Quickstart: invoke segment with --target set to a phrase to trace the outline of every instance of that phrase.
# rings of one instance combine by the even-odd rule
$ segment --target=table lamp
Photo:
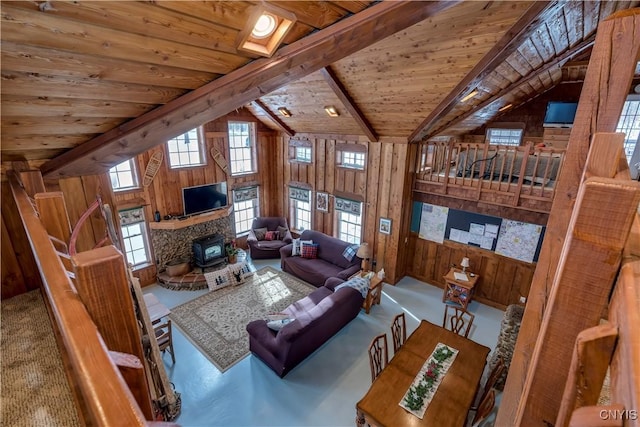
[[[361,244],[356,254],[356,256],[362,258],[362,262],[361,267],[362,271],[369,271],[368,264],[368,262],[371,256],[371,250],[367,242]]]
[[[466,267],[467,269],[470,265],[469,258],[464,256],[461,262],[462,270],[464,272],[466,272]]]

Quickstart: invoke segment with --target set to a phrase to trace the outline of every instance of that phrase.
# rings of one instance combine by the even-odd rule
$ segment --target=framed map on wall
[[[503,219],[500,229],[497,243],[495,251],[498,254],[530,263],[534,261],[540,238],[544,226],[505,219]]]

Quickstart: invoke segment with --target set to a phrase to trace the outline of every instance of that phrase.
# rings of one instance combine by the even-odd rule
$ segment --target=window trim
[[[486,126],[485,136],[485,140],[488,146],[489,145],[518,146],[522,145],[524,138],[524,133],[525,127],[524,123],[493,123]],[[491,130],[506,131],[519,131],[520,133],[518,144],[502,143],[492,143],[490,138]]]
[[[232,190],[233,203],[233,211],[234,231],[236,237],[240,237],[248,235],[251,229],[252,224],[254,219],[260,216],[260,186],[251,186],[249,187],[243,187],[237,188]],[[254,203],[253,207],[254,215],[249,224],[249,228],[245,231],[238,232],[237,227],[236,213],[241,212],[236,209],[236,204],[245,202],[247,201],[251,201]],[[256,192],[255,197],[248,198],[241,200],[236,200],[238,198],[236,195],[243,191],[253,191],[254,187]],[[241,211],[248,210],[249,209],[244,209]]]
[[[368,151],[366,146],[359,144],[349,144],[343,143],[341,144],[336,144],[336,167],[343,169],[362,172],[366,170],[368,159]],[[361,155],[363,156],[362,166],[356,163],[344,163],[344,154],[351,155],[355,158]]]
[[[136,270],[150,266],[153,262],[153,256],[149,232],[147,228],[147,221],[142,207],[135,207],[137,208],[125,209],[118,211],[119,227],[119,232],[122,243],[123,254],[126,262],[132,265],[133,270]],[[140,234],[143,240],[143,246],[146,256],[146,260],[137,264],[133,264],[129,259],[127,255],[127,251],[125,245],[125,241],[129,237],[125,237],[123,231],[123,227],[139,224],[141,232]],[[123,213],[128,212],[132,212],[137,211],[141,214],[141,218],[139,220],[123,222]]]
[[[293,185],[289,185],[288,188],[289,188],[287,196],[288,196],[289,209],[290,221],[290,228],[294,231],[301,232],[307,229],[313,229],[313,205],[311,197],[312,195],[312,189]],[[309,224],[308,228],[298,228],[296,223],[298,218],[296,208],[297,210],[296,201],[303,203],[307,203],[309,206],[308,211],[304,210],[309,213]],[[304,191],[307,196],[307,200],[303,200],[302,201],[303,197],[297,198],[293,196],[296,191]]]
[[[196,168],[200,167],[207,166],[206,145],[206,138],[203,126],[198,126],[187,131],[173,138],[171,138],[164,143],[167,157],[167,165],[170,170],[175,170],[191,168]],[[190,132],[196,128],[197,133],[198,145],[198,150],[200,154],[201,163],[197,164],[177,165],[171,165],[171,152],[169,148],[169,141],[184,135]]]

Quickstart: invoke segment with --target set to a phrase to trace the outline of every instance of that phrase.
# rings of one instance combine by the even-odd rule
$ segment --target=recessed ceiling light
[[[511,104],[508,104],[504,106],[499,109],[500,112],[504,111],[512,107],[514,105],[510,103]]]
[[[275,31],[276,27],[277,21],[276,17],[272,14],[264,12],[258,19],[251,33],[253,37],[260,39],[265,38],[269,36]]]
[[[288,109],[284,107],[279,107],[278,110],[282,116],[287,117],[291,117],[291,113]]]
[[[337,110],[334,106],[325,106],[324,108],[327,113],[330,117],[337,117],[339,116],[339,112]]]
[[[477,95],[479,90],[475,89],[473,91],[468,94],[464,97],[462,98],[461,102],[465,102],[470,99]]]

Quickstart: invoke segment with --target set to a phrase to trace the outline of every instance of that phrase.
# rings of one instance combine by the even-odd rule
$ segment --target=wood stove
[[[192,245],[192,249],[194,258],[194,262],[197,267],[206,268],[214,266],[225,262],[226,258],[224,240],[224,236],[217,234],[212,234],[193,240]]]

